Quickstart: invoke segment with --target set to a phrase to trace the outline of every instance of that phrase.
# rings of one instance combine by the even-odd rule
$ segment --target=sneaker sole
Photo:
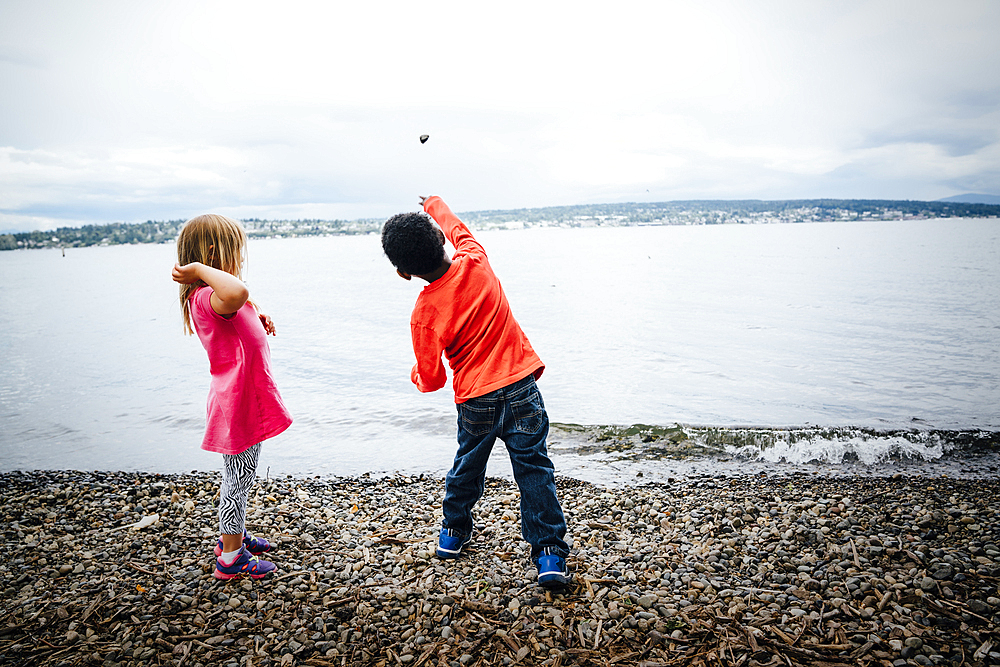
[[[548,588],[561,588],[569,585],[571,579],[568,574],[557,572],[551,572],[549,573],[541,573],[538,578],[538,584],[543,587]]]
[[[271,575],[274,570],[272,570],[262,574],[250,574],[241,572],[230,574],[221,572],[216,568],[212,575],[217,579],[224,581],[246,577],[247,577],[257,580],[263,579]]]
[[[445,559],[453,559],[458,558],[461,554],[461,548],[455,551],[442,549],[440,546],[436,550],[436,554],[438,558]]]

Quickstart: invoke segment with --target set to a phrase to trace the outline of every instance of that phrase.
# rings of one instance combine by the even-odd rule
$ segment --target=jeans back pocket
[[[470,402],[458,404],[459,420],[460,427],[471,435],[476,436],[485,436],[493,430],[495,421],[495,410],[493,405],[470,405]]]
[[[510,402],[511,409],[514,420],[515,429],[523,433],[535,435],[540,432],[547,420],[543,404],[540,394],[533,386],[530,391]]]

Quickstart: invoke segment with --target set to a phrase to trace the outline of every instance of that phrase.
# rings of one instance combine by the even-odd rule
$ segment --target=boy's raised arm
[[[485,250],[462,221],[454,214],[443,200],[437,196],[431,196],[422,199],[424,211],[430,215],[441,228],[448,240],[458,252],[467,253],[480,253],[485,254]]]

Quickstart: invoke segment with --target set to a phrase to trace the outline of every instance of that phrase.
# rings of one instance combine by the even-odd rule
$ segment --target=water
[[[999,430],[1000,426],[1000,220],[956,220],[748,226],[540,229],[479,233],[518,319],[548,368],[540,383],[552,421],[588,425],[633,424],[727,426],[765,426],[767,433],[835,426],[835,437],[766,443],[763,457],[798,464],[815,458],[836,463],[846,453],[868,465],[900,453],[938,459],[948,446],[893,441],[901,430]],[[175,247],[147,245],[98,248],[0,252],[0,359],[0,468],[142,469],[167,472],[218,468],[218,456],[199,450],[209,378],[207,358],[196,338],[183,336],[175,286],[169,278]],[[374,236],[252,240],[247,277],[253,297],[275,320],[279,336],[271,340],[274,374],[296,422],[288,432],[265,444],[261,465],[276,473],[343,475],[392,470],[441,472],[454,454],[455,411],[449,390],[420,395],[407,380],[412,356],[407,319],[420,285],[397,278]],[[608,457],[593,453],[573,431],[557,431],[550,442],[559,473],[606,476]],[[508,473],[499,446],[490,474]],[[720,463],[701,454],[691,464],[718,470]],[[745,441],[716,451],[747,455]],[[884,438],[855,435],[896,429]]]

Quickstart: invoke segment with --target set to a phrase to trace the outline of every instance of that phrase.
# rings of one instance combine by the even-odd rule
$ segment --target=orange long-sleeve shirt
[[[488,261],[485,251],[469,230],[438,196],[424,201],[424,210],[436,221],[456,250],[451,266],[443,276],[424,287],[417,299],[411,318],[411,332],[416,363],[411,372],[411,379],[421,392],[437,391],[446,384],[446,373],[441,358],[443,351],[453,372],[453,386],[456,404],[501,388],[532,374],[537,380],[545,368],[513,316],[504,292]]]

